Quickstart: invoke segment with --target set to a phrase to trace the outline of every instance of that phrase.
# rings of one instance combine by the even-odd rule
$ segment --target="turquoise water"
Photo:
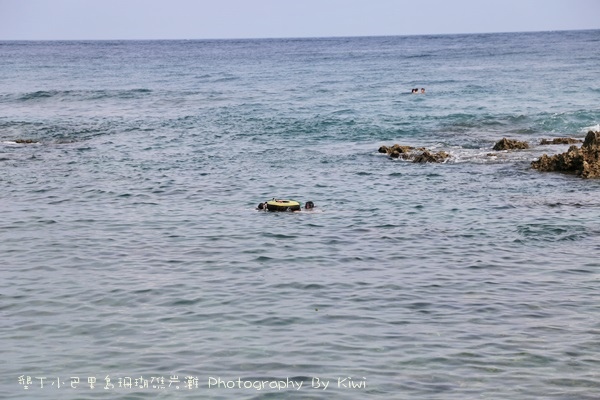
[[[580,138],[600,125],[599,31],[572,32],[398,37],[216,41],[71,42],[0,42],[0,211],[0,321],[0,397],[8,399],[151,398],[267,399],[271,398],[416,399],[596,399],[600,390],[600,261],[600,181],[532,170],[529,163],[544,153],[559,153],[568,146],[539,146],[540,139],[567,136]],[[395,143],[447,151],[452,157],[444,164],[412,164],[377,153],[379,146]],[[315,202],[316,210],[296,213],[258,213],[256,205],[275,196]],[[527,141],[532,149],[497,153],[491,148],[502,136]],[[409,94],[413,87],[426,88],[426,95]]]

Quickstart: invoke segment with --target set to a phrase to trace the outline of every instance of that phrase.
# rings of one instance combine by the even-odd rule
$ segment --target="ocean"
[[[569,145],[540,145],[540,140],[567,137],[583,139],[589,130],[600,130],[600,30],[578,31],[420,36],[241,40],[0,42],[0,355],[0,399],[578,399],[600,399],[600,181],[532,170],[530,163],[541,155],[563,153]],[[397,144],[448,152],[450,158],[444,163],[413,163],[378,153],[379,146]],[[296,212],[262,212],[257,204],[275,198],[315,202],[315,209]],[[492,146],[503,137],[528,142],[529,150],[493,151]]]

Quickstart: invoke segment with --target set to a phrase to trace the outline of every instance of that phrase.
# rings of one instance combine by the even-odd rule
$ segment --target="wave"
[[[55,100],[94,100],[106,98],[113,98],[128,99],[133,98],[137,99],[152,93],[152,90],[144,88],[136,88],[134,89],[112,90],[44,90],[22,93],[0,95],[0,102],[27,102],[42,101],[50,99]]]
[[[18,100],[25,101],[49,98],[54,96],[59,92],[55,91],[37,91],[35,92],[27,93],[19,97]]]
[[[555,133],[563,135],[568,134],[586,133],[588,131],[598,127],[598,124],[592,125],[600,119],[600,111],[596,110],[576,110],[576,111],[557,113],[542,113],[535,117],[535,122],[540,132]]]
[[[34,143],[55,143],[60,144],[78,142],[90,139],[97,136],[110,135],[120,132],[126,132],[133,129],[141,130],[139,121],[130,121],[126,123],[119,120],[109,120],[85,119],[74,121],[53,121],[35,122],[16,120],[4,121],[0,120],[0,141],[6,143],[13,142],[17,143],[30,141]]]
[[[517,226],[517,232],[521,237],[520,241],[524,240],[531,241],[553,242],[570,241],[577,241],[589,236],[590,232],[584,226],[574,225],[543,223],[530,223],[526,224],[521,224]]]
[[[470,132],[474,130],[481,131],[500,130],[504,127],[509,127],[516,123],[520,123],[526,117],[520,116],[482,114],[460,113],[453,113],[455,114],[443,115],[435,118],[436,119],[441,131],[448,131],[456,133]]]
[[[593,131],[600,132],[600,124],[595,124],[597,125],[583,127],[581,130],[582,133],[586,133],[590,131]]]
[[[551,136],[579,136],[591,130],[600,130],[600,126],[597,122],[600,118],[600,112],[596,110],[577,110],[568,112],[557,113],[547,112],[532,114],[493,114],[459,113],[436,116],[431,122],[439,127],[435,130],[441,132],[447,131],[456,134],[465,134],[481,136],[498,135],[507,135],[516,134],[530,137],[534,135]]]

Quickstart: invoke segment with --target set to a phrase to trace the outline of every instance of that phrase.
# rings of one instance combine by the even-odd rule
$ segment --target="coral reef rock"
[[[428,150],[426,150],[421,153],[417,155],[411,160],[415,163],[437,162],[440,163],[446,161],[450,156],[449,154],[443,151],[440,151],[436,153],[432,153]]]
[[[410,146],[406,146],[395,144],[391,147],[385,146],[381,146],[378,150],[379,153],[384,153],[393,158],[400,158],[404,160],[411,161],[416,163],[437,162],[437,163],[444,162],[451,156],[447,153],[443,151],[435,153],[423,148],[415,148]]]
[[[532,162],[531,166],[535,169],[546,172],[555,172],[553,171],[574,173],[583,178],[600,178],[600,132],[589,131],[580,149],[574,145],[570,146],[567,152],[551,156],[544,154],[537,160]]]
[[[492,149],[498,151],[505,150],[528,149],[530,145],[526,142],[519,141],[511,139],[504,138],[497,142]]]
[[[582,140],[572,138],[564,137],[562,138],[555,138],[551,140],[547,139],[543,139],[540,143],[540,145],[552,145],[565,144],[569,144],[582,143]]]

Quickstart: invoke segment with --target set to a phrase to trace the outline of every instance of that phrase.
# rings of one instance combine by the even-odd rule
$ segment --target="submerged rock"
[[[403,153],[408,153],[414,150],[415,150],[415,148],[411,146],[405,146],[397,144],[394,144],[391,148],[392,151],[396,151],[402,154]]]
[[[548,145],[565,144],[569,144],[582,143],[582,140],[578,139],[564,137],[562,138],[555,138],[551,140],[546,139],[542,139],[540,143],[540,145]]]
[[[494,145],[493,150],[499,151],[504,150],[527,149],[529,148],[529,144],[527,142],[519,141],[511,139],[503,138],[498,142]]]
[[[381,146],[378,151],[380,152],[378,153],[385,153],[389,155],[390,157],[394,158],[398,158],[403,154],[407,154],[414,150],[414,147],[408,146],[404,146],[397,144],[392,145],[394,146],[389,147],[385,146]]]
[[[438,162],[438,163],[446,161],[450,156],[449,154],[444,151],[440,151],[436,153],[432,153],[426,150],[412,160],[415,163]]]
[[[381,146],[378,151],[380,153],[385,153],[392,158],[399,158],[417,163],[436,162],[445,162],[450,156],[447,152],[441,151],[436,153],[432,152],[425,148],[417,148],[410,146],[406,146],[395,144],[391,147],[385,146]]]
[[[600,178],[600,132],[589,131],[581,148],[574,145],[570,146],[567,152],[551,156],[544,154],[537,160],[532,162],[531,166],[535,169],[546,172],[561,172],[574,173],[583,178]]]

